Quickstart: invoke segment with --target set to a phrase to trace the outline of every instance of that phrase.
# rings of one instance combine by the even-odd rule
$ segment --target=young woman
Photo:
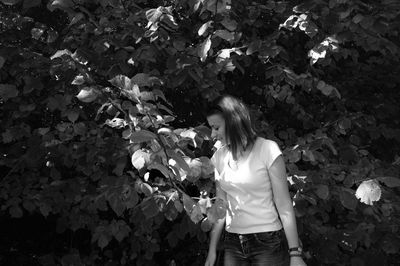
[[[228,207],[225,219],[218,220],[211,231],[209,248],[205,266],[214,266],[216,259],[216,250],[225,223],[224,254],[224,265],[228,266],[243,265],[257,265],[276,266],[280,265],[301,266],[306,265],[302,258],[302,252],[299,243],[294,211],[287,184],[285,165],[278,145],[273,141],[257,136],[252,126],[248,109],[241,101],[231,96],[222,96],[206,117],[212,130],[212,137],[221,142],[222,146],[215,153],[212,158],[215,169],[215,176],[217,196],[225,200]]]

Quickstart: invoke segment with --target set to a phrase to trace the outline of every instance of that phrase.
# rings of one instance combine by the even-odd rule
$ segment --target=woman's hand
[[[306,266],[306,264],[303,260],[302,257],[296,256],[294,257],[290,257],[290,266]]]
[[[214,266],[216,259],[216,254],[215,250],[213,253],[213,251],[209,251],[206,259],[205,266]]]

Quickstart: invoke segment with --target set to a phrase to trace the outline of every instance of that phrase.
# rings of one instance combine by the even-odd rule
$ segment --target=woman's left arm
[[[285,164],[282,156],[280,154],[275,160],[269,168],[269,172],[275,204],[277,208],[285,233],[288,243],[289,248],[294,248],[299,247],[299,240],[298,235],[295,215],[292,201],[290,196],[288,187],[287,182],[287,178]],[[296,256],[291,258],[291,266],[296,265],[306,265],[301,257]],[[294,254],[297,252],[293,252]]]

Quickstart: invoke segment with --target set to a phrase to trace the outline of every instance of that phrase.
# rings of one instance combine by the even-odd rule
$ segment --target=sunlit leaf
[[[72,56],[72,53],[67,49],[63,49],[65,50],[59,50],[49,58],[52,60],[56,58],[62,57],[64,55]]]
[[[95,101],[99,95],[99,93],[95,88],[91,87],[83,87],[85,88],[81,89],[77,96],[76,96],[79,100],[83,102],[88,103]]]
[[[372,179],[372,180],[363,181],[359,186],[357,189],[355,196],[362,202],[369,205],[373,205],[374,200],[375,201],[379,201],[379,200],[381,196],[381,189],[378,182],[376,180]]]
[[[146,12],[146,17],[149,22],[154,23],[159,20],[159,19],[163,13],[162,11],[162,7],[159,7],[155,9],[150,9],[147,11]]]
[[[142,149],[135,151],[131,159],[132,164],[136,169],[140,170],[144,168],[150,161],[150,154],[146,151]]]
[[[198,35],[201,36],[205,33],[210,26],[212,26],[213,22],[214,21],[209,21],[205,23],[199,28],[198,33]]]
[[[198,48],[198,56],[199,56],[201,61],[204,62],[206,60],[209,49],[210,51],[211,45],[211,40],[210,35]]]

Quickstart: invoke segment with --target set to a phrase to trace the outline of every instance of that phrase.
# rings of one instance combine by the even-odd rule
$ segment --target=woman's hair
[[[245,104],[240,100],[232,96],[228,95],[224,95],[216,99],[206,115],[208,116],[216,114],[221,114],[225,121],[225,135],[229,149],[232,153],[236,160],[238,156],[238,153],[253,145],[256,139],[257,135],[252,125],[250,116],[249,111]]]

